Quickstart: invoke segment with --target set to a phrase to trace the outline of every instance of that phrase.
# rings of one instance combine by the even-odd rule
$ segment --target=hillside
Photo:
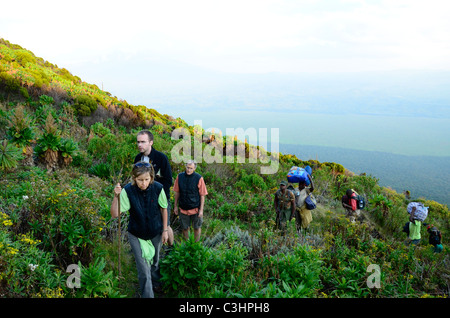
[[[448,207],[432,200],[421,199],[430,209],[427,221],[439,227],[444,239],[444,252],[434,254],[428,242],[426,228],[422,227],[422,243],[415,248],[404,244],[406,236],[400,230],[408,218],[406,207],[408,201],[403,194],[380,186],[376,178],[368,175],[355,175],[336,162],[304,161],[291,154],[266,154],[279,159],[279,170],[273,174],[261,174],[262,163],[240,162],[237,155],[222,163],[200,162],[196,171],[203,175],[208,188],[201,242],[182,240],[178,219],[171,215],[176,244],[170,253],[163,251],[161,266],[164,288],[159,297],[192,297],[327,298],[358,297],[362,298],[447,297],[450,273],[448,248],[445,244],[449,229],[449,212]],[[180,142],[170,136],[179,126],[188,129],[193,137],[195,127],[189,127],[182,119],[162,114],[144,106],[135,106],[83,81],[66,70],[37,57],[31,52],[5,40],[0,40],[0,212],[0,297],[72,298],[93,297],[137,297],[137,274],[126,236],[127,215],[121,221],[121,237],[117,236],[119,225],[117,219],[111,220],[109,210],[114,182],[126,183],[129,178],[131,163],[136,153],[136,133],[143,128],[149,128],[155,136],[154,147],[168,155],[174,177],[184,169],[183,163],[176,163],[172,149]],[[291,166],[312,166],[318,207],[313,211],[313,221],[307,231],[297,231],[295,221],[289,222],[285,236],[275,227],[274,194]],[[367,199],[367,205],[357,223],[349,223],[339,199],[349,187],[355,189]],[[80,285],[73,284],[73,263],[81,269]],[[236,150],[240,144],[248,152],[253,148],[237,139],[229,145]],[[203,136],[202,150],[207,149],[208,136]],[[368,283],[372,278],[379,282],[379,289]],[[380,268],[381,276],[373,271],[374,266]]]

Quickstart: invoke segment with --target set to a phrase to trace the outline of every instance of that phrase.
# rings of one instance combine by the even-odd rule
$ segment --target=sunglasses
[[[151,167],[152,165],[150,163],[146,162],[139,162],[134,165],[134,166],[138,168],[141,167]]]

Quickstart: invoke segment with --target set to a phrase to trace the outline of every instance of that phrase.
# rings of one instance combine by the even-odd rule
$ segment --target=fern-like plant
[[[0,145],[0,170],[5,171],[7,171],[13,169],[17,167],[19,161],[22,159],[21,150],[14,145],[15,144],[10,143],[6,140],[5,141],[4,139]]]

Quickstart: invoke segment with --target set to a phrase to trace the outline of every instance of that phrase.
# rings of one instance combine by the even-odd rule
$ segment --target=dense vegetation
[[[201,242],[182,240],[177,218],[172,220],[176,243],[172,251],[163,255],[161,267],[165,297],[447,297],[449,288],[449,255],[447,246],[442,253],[434,253],[428,244],[426,230],[422,229],[422,243],[416,247],[407,246],[401,228],[408,218],[405,196],[387,188],[380,187],[375,176],[355,175],[339,164],[330,162],[303,161],[292,155],[270,154],[279,157],[280,166],[276,174],[260,174],[261,163],[240,163],[235,159],[233,163],[200,163],[196,171],[204,176],[208,189]],[[117,237],[118,221],[110,219],[109,212],[114,182],[127,182],[133,157],[136,153],[135,138],[140,128],[149,128],[155,135],[154,147],[168,154],[174,177],[183,170],[183,164],[171,160],[173,147],[180,141],[170,138],[174,128],[183,127],[193,131],[183,120],[164,115],[143,106],[133,106],[110,95],[16,45],[0,39],[0,256],[0,297],[137,297],[137,273],[125,236]],[[313,221],[308,231],[297,232],[294,220],[290,222],[285,236],[275,227],[275,213],[273,207],[273,194],[291,166],[312,166],[318,206],[313,212]],[[348,221],[339,200],[347,188],[353,188],[368,199],[367,207],[359,221],[353,224]],[[449,231],[449,212],[447,206],[434,201],[422,199],[430,209],[428,221],[439,227],[445,240]],[[71,264],[78,264],[81,269],[81,284],[77,289],[67,283],[71,273],[66,271]],[[371,264],[380,267],[380,288],[370,287]],[[121,222],[121,233],[125,233],[127,216]],[[244,143],[234,140],[233,146]],[[118,240],[122,243],[119,256]]]

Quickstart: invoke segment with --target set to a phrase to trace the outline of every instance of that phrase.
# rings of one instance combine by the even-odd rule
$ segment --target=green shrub
[[[20,64],[24,67],[26,67],[28,63],[34,64],[36,63],[36,59],[35,56],[32,55],[31,52],[24,50],[16,50],[16,57]]]
[[[46,106],[55,104],[54,103],[54,99],[52,97],[45,95],[41,95],[39,98],[39,102],[41,106]]]
[[[90,167],[88,170],[89,173],[102,178],[109,178],[111,175],[111,168],[109,164],[110,163],[100,163]]]
[[[63,158],[69,158],[73,157],[78,149],[78,147],[77,143],[70,138],[61,138],[59,149]]]
[[[93,155],[94,158],[99,159],[105,160],[109,154],[111,150],[119,146],[118,139],[114,134],[108,134],[102,137],[94,136],[89,142],[87,149],[89,153]]]
[[[195,242],[191,234],[191,236],[189,240],[180,244],[175,245],[174,249],[161,262],[161,269],[162,281],[164,284],[166,291],[172,294],[175,293],[189,295],[193,296],[198,294],[198,290],[205,280],[208,280],[214,277],[214,273],[208,270],[209,264],[213,261],[213,257],[208,249],[199,242]]]
[[[118,281],[114,276],[112,271],[105,272],[106,262],[103,257],[99,257],[88,265],[84,265],[79,262],[78,265],[80,269],[80,288],[74,288],[70,291],[72,295],[77,298],[118,298],[125,297],[125,295],[121,295],[118,286]]]
[[[20,80],[12,76],[6,72],[0,72],[0,82],[7,92],[11,92],[13,93],[18,92],[21,86],[21,84]]]
[[[314,295],[317,289],[321,288],[321,283],[320,278],[322,262],[319,251],[315,250],[308,246],[302,245],[297,245],[292,252],[284,253],[279,253],[275,255],[261,258],[259,269],[259,274],[264,277],[266,282],[275,282],[281,288],[282,286],[285,292],[277,296],[288,297],[292,297],[291,293],[296,290],[296,296],[308,297]]]
[[[237,187],[242,191],[248,190],[254,192],[258,192],[266,190],[268,188],[263,178],[259,175],[252,173],[254,174],[248,174],[244,171],[243,170],[241,178],[236,184]]]
[[[73,106],[77,112],[78,115],[83,116],[88,116],[97,109],[98,105],[97,106],[97,102],[95,99],[88,95],[80,95],[76,97],[75,102]]]
[[[91,124],[90,130],[100,137],[102,137],[106,135],[111,133],[111,130],[103,125],[103,123],[99,122],[97,122],[92,125]]]
[[[7,133],[8,138],[13,142],[18,145],[22,147],[28,146],[34,138],[35,134],[33,128],[34,123],[30,116],[27,113],[22,105],[18,105],[11,113],[9,117],[9,123]]]
[[[40,246],[43,250],[53,253],[58,265],[65,268],[69,264],[75,264],[79,261],[86,265],[93,259],[92,251],[101,236],[101,232],[105,225],[105,219],[97,212],[103,209],[97,194],[92,193],[92,185],[81,188],[75,184],[76,180],[66,180],[70,175],[60,173],[56,175],[41,174],[38,169],[34,169],[22,175],[24,180],[13,180],[8,185],[9,191],[5,195],[16,193],[27,197],[25,201],[21,200],[13,218],[14,223],[21,225],[15,230],[19,233],[31,233],[34,237],[42,242]],[[8,196],[3,198],[8,201]]]
[[[5,213],[0,212],[0,291],[2,297],[11,298],[34,297],[51,298],[60,298],[64,296],[62,288],[63,280],[61,276],[61,271],[56,270],[51,253],[43,251],[38,247],[42,244],[39,240],[34,239],[31,233],[21,234],[16,235],[12,232],[6,229],[13,224],[4,221],[8,219]],[[5,224],[10,224],[9,226],[5,226]]]
[[[220,244],[214,248],[209,248],[203,245],[199,242],[195,242],[192,235],[189,239],[181,244],[176,246],[161,262],[161,270],[162,278],[166,291],[170,294],[174,294],[197,297],[209,297],[220,290],[223,292],[230,289],[237,292],[244,282],[244,278],[250,263],[247,259],[248,252],[246,248],[240,244]]]
[[[59,136],[52,133],[44,133],[37,141],[37,146],[36,144],[35,150],[38,155],[42,155],[49,149],[54,151],[58,151],[60,149],[60,145],[61,139]]]

